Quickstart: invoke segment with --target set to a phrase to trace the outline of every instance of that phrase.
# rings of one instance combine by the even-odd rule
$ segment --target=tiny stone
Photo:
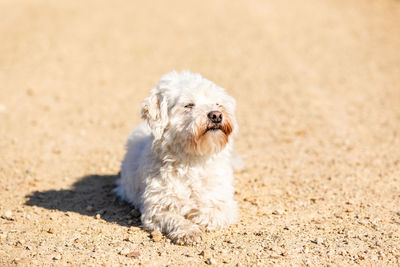
[[[134,239],[129,236],[125,238],[124,241],[134,242]]]
[[[31,262],[27,259],[25,259],[15,258],[12,262],[16,264],[16,265],[23,266],[28,266]]]
[[[62,258],[60,254],[58,254],[54,256],[53,259],[54,260],[60,260]]]
[[[364,219],[357,222],[362,225],[366,225],[368,222],[368,221]]]
[[[127,248],[123,248],[119,253],[120,255],[124,255],[125,257],[129,252],[130,254],[130,250]]]
[[[276,210],[271,213],[274,215],[283,215],[284,213],[284,211],[280,209]]]
[[[273,252],[269,257],[272,259],[278,259],[280,257],[278,253]]]
[[[210,250],[204,250],[198,255],[203,256],[204,259],[207,259],[212,257],[212,254]]]
[[[6,239],[7,237],[7,232],[3,232],[1,233],[0,234],[0,241],[2,239]]]
[[[209,258],[204,262],[209,265],[213,265],[217,264],[216,260],[212,258]]]
[[[8,211],[5,211],[4,215],[0,216],[4,219],[9,220],[14,220],[13,216],[12,218],[12,212],[10,210],[6,210]]]
[[[135,226],[132,226],[128,228],[128,232],[131,233],[135,232],[140,231],[140,228]]]
[[[125,256],[132,258],[136,258],[135,259],[139,258],[141,254],[140,253],[139,251],[133,251],[129,253]]]
[[[51,234],[54,234],[55,232],[54,228],[49,228],[47,232]]]
[[[96,219],[100,219],[101,217],[101,215],[99,213],[95,215],[95,217]]]
[[[156,230],[154,231],[152,231],[151,234],[152,239],[154,242],[158,242],[161,241],[162,237],[162,235],[160,231]]]
[[[310,241],[313,243],[318,244],[322,244],[323,242],[323,238],[320,237],[316,238],[317,239]]]

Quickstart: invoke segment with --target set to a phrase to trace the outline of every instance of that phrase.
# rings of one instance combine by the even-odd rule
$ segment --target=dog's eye
[[[188,104],[187,104],[183,107],[188,108],[192,108],[196,105],[194,103],[190,103]]]

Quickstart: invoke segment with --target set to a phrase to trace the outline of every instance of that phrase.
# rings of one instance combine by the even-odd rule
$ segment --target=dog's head
[[[161,141],[170,151],[183,152],[200,155],[207,155],[220,152],[229,142],[237,127],[234,115],[235,104],[235,100],[230,96],[221,88],[204,78],[200,75],[187,72],[180,73],[172,72],[162,77],[157,87],[152,90],[150,96],[143,101],[141,110],[142,118],[146,120],[152,131],[155,141]]]

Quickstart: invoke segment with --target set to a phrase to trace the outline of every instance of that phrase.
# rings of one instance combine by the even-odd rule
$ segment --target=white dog
[[[140,210],[142,224],[147,230],[160,230],[177,244],[190,244],[202,240],[202,227],[208,230],[222,229],[237,220],[237,206],[234,200],[233,175],[231,156],[233,145],[233,136],[238,128],[234,116],[235,100],[221,88],[198,74],[172,72],[162,77],[157,86],[151,90],[151,95],[143,101],[141,109],[142,118],[147,121],[136,128],[132,133],[127,144],[127,152],[121,166],[121,177],[115,190],[117,194]]]

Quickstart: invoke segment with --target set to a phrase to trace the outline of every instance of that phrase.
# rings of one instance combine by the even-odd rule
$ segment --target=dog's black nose
[[[210,122],[217,123],[221,123],[223,116],[221,112],[217,111],[213,111],[209,112],[207,116],[208,116],[208,118],[212,121]]]

